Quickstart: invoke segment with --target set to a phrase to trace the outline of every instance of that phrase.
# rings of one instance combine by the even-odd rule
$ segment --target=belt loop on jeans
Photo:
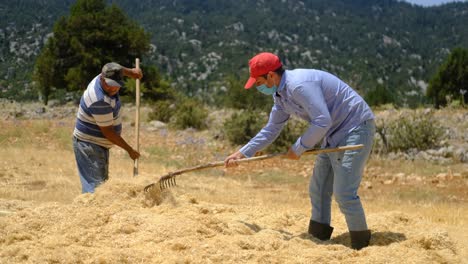
[[[79,142],[85,142],[79,139],[79,138],[74,135],[73,136],[74,141]]]

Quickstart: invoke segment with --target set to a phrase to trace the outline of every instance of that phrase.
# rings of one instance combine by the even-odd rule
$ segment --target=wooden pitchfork
[[[162,190],[176,185],[176,181],[175,177],[184,173],[201,170],[209,168],[224,166],[224,161],[217,161],[219,162],[214,162],[183,169],[168,173],[168,174],[161,176],[158,182],[147,185],[144,189],[145,193],[155,186],[157,186]],[[337,152],[351,150],[361,149],[364,145],[361,144],[357,145],[351,145],[338,147],[334,148],[314,149],[308,150],[302,154],[317,154],[324,153]],[[240,159],[236,160],[237,164],[263,160],[272,158],[277,157],[284,156],[288,153],[284,152],[278,153],[268,154],[260,156],[248,158]]]

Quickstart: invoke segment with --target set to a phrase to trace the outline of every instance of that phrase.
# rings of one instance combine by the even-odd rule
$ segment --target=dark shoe
[[[332,227],[327,224],[320,223],[312,220],[310,220],[308,231],[308,233],[317,238],[321,240],[329,240],[333,231],[333,227]]]
[[[370,230],[366,230],[362,231],[350,231],[351,243],[351,248],[358,250],[368,246],[370,241],[371,235],[371,234]]]

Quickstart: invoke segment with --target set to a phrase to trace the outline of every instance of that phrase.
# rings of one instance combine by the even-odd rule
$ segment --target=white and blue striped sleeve
[[[107,103],[102,101],[99,101],[92,104],[88,107],[89,112],[90,112],[95,120],[97,125],[101,127],[103,127],[112,126],[114,122],[113,111],[111,105]]]
[[[265,127],[262,128],[261,131],[244,146],[239,150],[244,156],[249,157],[254,156],[256,152],[264,148],[273,142],[277,138],[290,116],[290,115],[283,111],[280,106],[275,104],[272,108],[270,115],[269,120]]]

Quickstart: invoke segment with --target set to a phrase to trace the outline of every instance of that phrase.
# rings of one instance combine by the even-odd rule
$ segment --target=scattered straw
[[[203,262],[243,263],[247,262],[286,263],[326,262],[343,263],[403,263],[409,261],[416,263],[426,263],[430,262],[451,263],[461,262],[454,243],[444,229],[434,228],[433,224],[400,212],[389,212],[381,214],[368,214],[368,221],[373,232],[371,246],[360,251],[349,249],[350,239],[342,215],[334,209],[335,231],[331,240],[325,242],[314,239],[306,233],[309,218],[305,210],[291,209],[280,211],[262,205],[229,205],[202,201],[192,196],[174,195],[170,189],[162,192],[156,187],[148,193],[143,192],[143,185],[120,182],[109,182],[97,189],[96,193],[79,195],[71,204],[18,202],[0,199],[0,210],[11,212],[0,216],[0,263],[49,262],[72,263],[80,260],[86,263],[120,263]]]

